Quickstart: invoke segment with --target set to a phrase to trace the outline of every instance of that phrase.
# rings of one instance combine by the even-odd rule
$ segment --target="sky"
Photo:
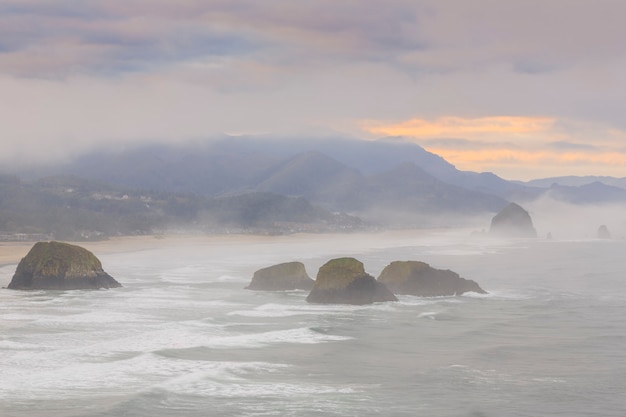
[[[563,175],[608,175],[626,178],[626,2],[617,0],[317,0],[0,0],[0,164],[18,164],[67,158],[98,147],[122,147],[147,141],[180,142],[230,134],[279,134],[292,136],[335,133],[370,140],[397,135],[443,157],[460,169],[494,173],[506,179],[524,180]]]

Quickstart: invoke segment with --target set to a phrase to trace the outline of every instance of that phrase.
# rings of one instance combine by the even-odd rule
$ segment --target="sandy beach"
[[[67,242],[86,248],[92,252],[97,256],[105,254],[140,251],[171,246],[183,245],[188,246],[199,245],[234,244],[255,241],[271,238],[267,236],[245,235],[206,235],[201,236],[191,235],[154,235],[113,237],[106,240],[90,242]],[[0,265],[17,264],[28,252],[36,242],[23,242],[0,242]]]
[[[379,240],[411,240],[429,235],[443,233],[441,229],[433,230],[421,229],[417,230],[400,230],[343,234],[312,234],[304,233],[288,235],[257,235],[235,234],[213,235],[157,235],[135,236],[113,237],[107,240],[91,242],[69,242],[88,249],[97,256],[108,254],[140,251],[163,248],[174,246],[211,246],[282,243],[294,243],[329,241],[341,245],[342,240],[351,245],[359,241],[372,239]],[[0,242],[0,266],[16,264],[27,254],[35,242]]]

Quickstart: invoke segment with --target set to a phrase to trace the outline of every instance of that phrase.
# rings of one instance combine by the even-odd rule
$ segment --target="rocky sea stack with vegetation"
[[[300,262],[288,262],[275,265],[258,270],[254,274],[250,284],[246,289],[254,290],[277,291],[298,290],[296,289],[309,290],[313,287],[314,280],[310,278],[306,271],[304,264]]]
[[[447,296],[460,295],[467,292],[474,292],[483,294],[487,294],[475,281],[462,278],[455,272],[448,270],[443,270],[432,268],[429,264],[418,261],[394,261],[384,268],[379,277],[378,281],[383,283],[395,294],[411,295],[424,297]]]
[[[64,290],[114,288],[122,285],[103,270],[100,260],[91,252],[79,246],[60,242],[52,241],[50,242],[40,242],[36,243],[18,265],[15,273],[8,287],[9,289],[28,290]]]
[[[386,301],[397,301],[396,297],[390,292],[384,284],[379,282],[373,277],[365,272],[363,263],[353,258],[337,258],[329,261],[320,268],[314,285],[306,301],[312,303],[343,304],[351,304],[360,305]]]

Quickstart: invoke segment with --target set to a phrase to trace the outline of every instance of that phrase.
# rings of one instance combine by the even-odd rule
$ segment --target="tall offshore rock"
[[[280,291],[301,289],[304,290],[310,290],[313,286],[314,280],[309,277],[306,271],[304,264],[300,262],[287,262],[260,269],[255,272],[250,284],[246,289],[268,291]]]
[[[492,218],[489,234],[513,237],[537,237],[537,233],[535,229],[531,218],[528,212],[516,203],[511,203]]]
[[[597,238],[600,239],[611,239],[611,235],[606,225],[600,225],[597,232]]]
[[[418,261],[394,261],[385,267],[378,278],[378,281],[383,283],[395,294],[404,294],[425,297],[448,296],[461,295],[467,292],[486,293],[475,281],[462,278],[456,273],[452,271],[433,268],[426,263]]]
[[[305,301],[312,303],[339,304],[349,304],[360,305],[386,301],[397,301],[396,297],[390,292],[384,284],[379,282],[373,277],[365,272],[363,263],[353,258],[338,258],[329,261],[319,269],[313,288]]]
[[[122,285],[103,270],[100,260],[92,253],[82,247],[66,243],[51,241],[53,242],[39,242],[34,245],[25,257],[21,260],[11,281],[8,286],[9,289],[26,290],[63,290],[113,288]]]

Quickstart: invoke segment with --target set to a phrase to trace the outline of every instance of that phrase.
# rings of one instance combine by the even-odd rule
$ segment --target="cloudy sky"
[[[617,0],[312,0],[0,0],[0,162],[6,164],[35,159],[43,160],[78,153],[99,145],[118,146],[148,140],[181,141],[227,134],[338,132],[369,140],[387,136],[403,136],[440,155],[463,170],[490,171],[510,180],[562,175],[626,175],[626,2]]]

